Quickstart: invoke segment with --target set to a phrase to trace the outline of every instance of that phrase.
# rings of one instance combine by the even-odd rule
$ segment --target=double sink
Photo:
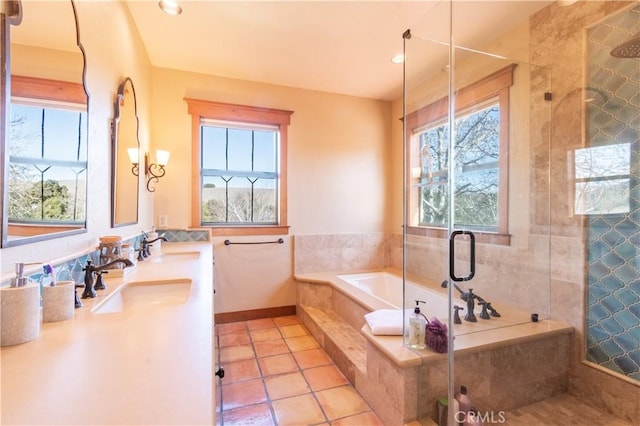
[[[130,281],[123,284],[115,290],[93,308],[92,313],[103,314],[170,306],[184,304],[187,300],[191,291],[192,280],[188,278],[171,278],[165,279]],[[174,262],[196,260],[201,256],[197,251],[189,252],[170,252],[160,254],[153,258],[150,263],[161,264]]]

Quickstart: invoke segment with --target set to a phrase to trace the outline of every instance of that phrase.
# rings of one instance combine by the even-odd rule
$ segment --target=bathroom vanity
[[[106,290],[99,291],[95,299],[82,299],[83,307],[76,310],[74,317],[66,321],[43,323],[39,338],[28,343],[1,348],[2,407],[0,424],[214,424],[213,339],[213,249],[211,243],[163,243],[161,252],[140,262],[129,272],[118,277],[105,276]]]

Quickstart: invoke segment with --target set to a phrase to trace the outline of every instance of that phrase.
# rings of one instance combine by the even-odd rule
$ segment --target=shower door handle
[[[471,280],[475,274],[475,235],[470,231],[462,230],[457,231],[453,231],[450,236],[450,240],[449,242],[450,248],[449,271],[450,276],[452,280],[456,282],[467,281]],[[458,235],[468,235],[470,239],[470,270],[469,274],[465,276],[459,277],[455,275],[455,240]]]

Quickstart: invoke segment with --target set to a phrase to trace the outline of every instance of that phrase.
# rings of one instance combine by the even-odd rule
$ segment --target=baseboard
[[[295,304],[290,306],[286,306],[269,308],[265,308],[253,310],[221,313],[217,313],[213,316],[216,324],[221,324],[267,318],[296,315],[296,308]]]

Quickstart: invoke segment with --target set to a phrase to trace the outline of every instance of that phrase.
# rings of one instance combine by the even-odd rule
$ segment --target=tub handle
[[[472,231],[464,230],[458,230],[452,232],[450,236],[450,243],[449,241],[450,248],[449,271],[451,279],[456,282],[467,281],[471,280],[475,274],[475,236]],[[455,275],[455,240],[458,235],[464,235],[469,235],[470,241],[470,270],[469,274],[465,276],[459,277]]]

